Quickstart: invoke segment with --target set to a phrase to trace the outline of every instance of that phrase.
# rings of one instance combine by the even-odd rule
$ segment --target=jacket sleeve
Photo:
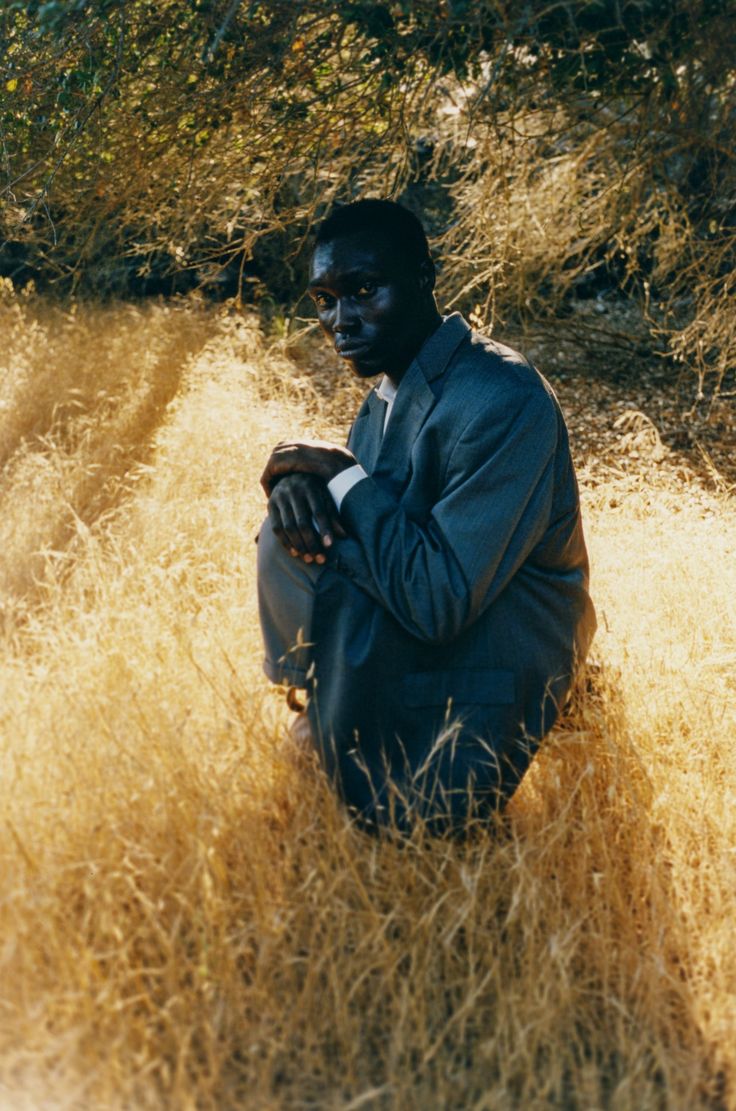
[[[550,515],[558,432],[556,408],[544,389],[504,398],[504,405],[482,410],[469,421],[451,450],[440,497],[425,522],[414,521],[379,483],[369,475],[346,493],[340,512],[351,536],[336,543],[336,565],[384,607],[410,634],[427,643],[438,644],[452,640],[480,616],[509,581],[544,534]]]

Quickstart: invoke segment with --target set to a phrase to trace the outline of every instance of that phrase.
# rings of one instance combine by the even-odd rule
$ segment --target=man
[[[434,297],[435,274],[424,231],[412,213],[391,201],[365,200],[338,209],[318,228],[308,287],[324,333],[359,378],[382,376],[359,410],[345,447],[320,441],[277,444],[262,476],[270,513],[259,538],[259,596],[269,678],[306,690],[308,723],[320,758],[350,808],[368,825],[409,828],[418,817],[436,832],[461,829],[473,815],[485,815],[509,798],[568,695],[575,667],[584,657],[595,628],[577,488],[564,421],[550,386],[519,353],[472,332],[459,314],[440,317]]]

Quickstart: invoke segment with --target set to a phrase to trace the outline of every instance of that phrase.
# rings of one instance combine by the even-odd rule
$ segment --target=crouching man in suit
[[[391,201],[365,200],[336,209],[318,229],[308,285],[324,334],[357,376],[377,380],[352,424],[347,447],[320,441],[279,443],[269,458],[261,481],[270,500],[258,547],[259,603],[269,679],[304,691],[310,739],[347,805],[365,824],[409,828],[417,816],[435,832],[461,830],[471,818],[499,808],[510,797],[564,703],[595,629],[577,486],[563,417],[548,382],[517,352],[471,331],[461,315],[440,316],[434,297],[434,270],[422,224],[407,210]]]

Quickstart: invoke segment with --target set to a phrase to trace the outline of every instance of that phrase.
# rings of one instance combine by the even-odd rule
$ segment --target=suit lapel
[[[400,385],[386,431],[380,442],[373,469],[374,476],[380,479],[381,484],[398,493],[404,488],[410,472],[411,450],[421,428],[435,404],[436,400],[418,363],[414,360]],[[377,400],[385,414],[385,403]]]
[[[369,474],[373,473],[378,455],[381,446],[383,423],[385,415],[385,403],[376,395],[375,390],[371,390],[364,402],[361,411],[355,421],[348,440],[348,446],[358,461]]]
[[[457,312],[445,319],[444,323],[427,341],[409,367],[399,387],[385,435],[383,429],[387,404],[378,397],[374,389],[369,393],[351,430],[348,445],[367,472],[379,479],[382,485],[399,495],[405,487],[410,474],[412,446],[438,398],[430,384],[443,374],[460,343],[471,333],[469,327]]]

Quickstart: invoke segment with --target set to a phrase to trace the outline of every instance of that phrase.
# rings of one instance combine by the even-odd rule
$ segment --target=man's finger
[[[290,513],[286,513],[283,518],[284,522],[284,529],[285,545],[292,555],[302,555],[306,554],[306,549],[299,529],[293,517]]]
[[[288,444],[284,445],[276,445],[269,458],[260,480],[262,486],[268,497],[272,493],[278,479],[286,475],[302,469],[308,470],[307,466],[303,468],[297,466],[298,454],[294,449],[293,445]]]
[[[302,555],[302,541],[296,525],[292,506],[286,490],[278,490],[269,498],[268,511],[274,533],[285,548],[293,555]]]
[[[265,469],[261,477],[261,485],[269,497],[277,482],[284,476],[291,473],[310,474],[322,479],[327,482],[337,473],[355,462],[354,456],[347,448],[321,441],[307,441],[278,444],[272,451]]]
[[[272,531],[278,540],[287,550],[291,550],[291,544],[287,536],[285,531],[281,514],[279,507],[271,499],[268,506],[268,513]]]
[[[334,500],[328,491],[323,488],[317,488],[315,492],[318,508],[314,512],[315,519],[318,524],[324,545],[330,547],[335,537],[344,538],[347,534],[340,521],[339,516]]]
[[[294,453],[291,445],[278,443],[271,453],[260,479],[260,483],[268,497],[272,494],[278,479],[286,474],[293,472],[294,468]]]
[[[312,520],[324,547],[329,548],[332,544],[335,537],[343,537],[347,535],[340,521],[334,500],[322,484],[313,484],[306,485],[306,490],[310,503]]]
[[[269,502],[269,514],[272,530],[283,547],[294,557],[301,556],[311,563],[312,557],[306,548],[291,507],[289,503],[272,497]]]
[[[321,537],[314,524],[312,511],[309,503],[306,499],[300,504],[296,521],[296,527],[299,533],[304,554],[313,558],[323,552]]]
[[[319,487],[311,486],[308,490],[308,496],[312,521],[321,542],[320,551],[322,546],[330,547],[333,537],[332,514],[329,507],[330,497],[323,492]],[[331,508],[334,512],[334,502]]]
[[[286,533],[291,548],[304,557],[308,563],[323,551],[321,539],[313,524],[313,511],[308,492],[300,486],[291,485],[276,492],[273,498],[280,506]]]

